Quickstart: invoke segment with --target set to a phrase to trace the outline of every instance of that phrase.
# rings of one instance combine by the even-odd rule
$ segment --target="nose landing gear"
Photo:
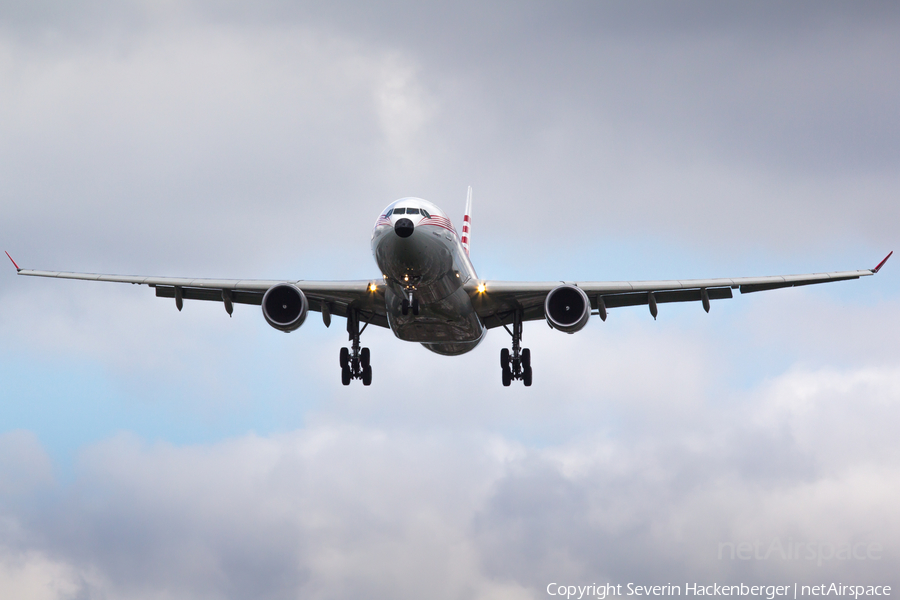
[[[532,380],[531,354],[529,348],[520,348],[522,333],[522,317],[520,311],[515,311],[512,331],[504,325],[504,327],[512,338],[512,352],[506,348],[502,348],[500,358],[502,373],[502,384],[508,387],[512,380],[522,380],[526,387],[531,386]]]
[[[351,344],[351,348],[342,347],[340,351],[341,381],[347,387],[352,379],[361,379],[364,386],[370,386],[372,379],[372,368],[370,364],[370,348],[360,348],[360,338],[361,334],[367,326],[368,322],[360,330],[358,311],[350,309],[347,315],[347,328]]]
[[[408,299],[406,298],[403,299],[401,305],[401,311],[404,316],[408,315],[411,308],[413,315],[419,315],[419,304],[418,299],[414,297],[412,289],[408,293]]]

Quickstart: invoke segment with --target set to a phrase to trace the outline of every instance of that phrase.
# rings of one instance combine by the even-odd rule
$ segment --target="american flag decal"
[[[441,227],[450,231],[456,234],[456,231],[449,219],[445,217],[436,215],[435,215],[422,219],[418,224],[418,226],[427,225],[431,225]]]
[[[377,228],[381,226],[390,226],[390,223],[391,224],[389,219],[386,215],[382,214],[378,219],[375,224],[375,228]]]

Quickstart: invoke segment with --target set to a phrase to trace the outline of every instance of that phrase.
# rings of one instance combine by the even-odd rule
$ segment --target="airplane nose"
[[[397,235],[402,238],[406,238],[412,235],[414,228],[414,224],[410,219],[406,218],[400,218],[394,225],[394,230]]]

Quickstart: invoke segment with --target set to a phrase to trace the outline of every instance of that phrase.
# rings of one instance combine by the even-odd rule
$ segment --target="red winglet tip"
[[[7,251],[4,251],[16,269],[18,273],[21,269],[12,258]]]
[[[892,251],[871,271],[874,273],[878,273],[879,271],[891,256],[894,252]]]

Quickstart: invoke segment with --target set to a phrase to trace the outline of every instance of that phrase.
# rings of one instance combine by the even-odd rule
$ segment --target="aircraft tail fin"
[[[472,200],[472,188],[470,185],[468,189],[466,206],[463,223],[462,230],[461,243],[468,257],[469,256],[471,224]]]

